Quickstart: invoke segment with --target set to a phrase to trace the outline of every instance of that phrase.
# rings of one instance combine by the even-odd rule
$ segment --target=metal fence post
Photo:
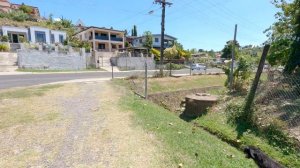
[[[148,70],[147,65],[147,61],[145,61],[145,99],[149,98],[148,97],[148,71],[147,68]]]
[[[114,69],[112,64],[112,79],[114,79]]]

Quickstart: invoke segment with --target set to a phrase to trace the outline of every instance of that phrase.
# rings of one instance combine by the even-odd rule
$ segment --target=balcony
[[[111,41],[116,41],[123,42],[123,38],[115,37],[111,37]]]
[[[108,36],[95,36],[95,39],[100,40],[109,40]]]

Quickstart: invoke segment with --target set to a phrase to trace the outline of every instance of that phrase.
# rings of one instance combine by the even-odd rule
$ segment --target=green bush
[[[5,35],[1,37],[1,42],[9,42],[9,39],[7,35]]]
[[[29,15],[25,13],[22,11],[12,11],[10,14],[12,19],[16,21],[22,22],[29,19]]]
[[[10,49],[8,45],[6,44],[0,44],[0,52],[8,52]]]
[[[13,11],[12,11],[8,13],[0,12],[0,18],[4,18],[9,19],[20,22],[22,22],[30,19],[30,16],[22,11],[20,10],[15,10]]]
[[[19,40],[21,43],[25,43],[26,42],[25,37],[21,36],[20,35]]]
[[[186,68],[185,67],[185,66],[181,64],[177,64],[171,63],[171,66],[170,63],[166,64],[166,69],[169,70],[170,70],[170,66],[172,70],[178,70]]]

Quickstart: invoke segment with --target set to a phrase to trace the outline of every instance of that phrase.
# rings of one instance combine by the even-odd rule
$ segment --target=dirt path
[[[87,167],[166,167],[168,164],[160,151],[161,147],[159,141],[151,134],[132,124],[130,111],[120,111],[118,105],[118,100],[122,94],[114,89],[106,82],[70,84],[53,90],[41,97],[33,97],[21,99],[11,99],[6,100],[7,104],[0,105],[0,112],[8,112],[13,109],[20,108],[20,112],[26,114],[29,110],[34,119],[24,123],[18,123],[0,130],[0,167]],[[49,114],[55,117],[48,118]]]

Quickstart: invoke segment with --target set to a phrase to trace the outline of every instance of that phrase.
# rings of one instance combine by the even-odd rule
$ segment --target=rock
[[[181,162],[179,165],[178,163],[178,168],[182,168],[183,166],[183,164]]]

